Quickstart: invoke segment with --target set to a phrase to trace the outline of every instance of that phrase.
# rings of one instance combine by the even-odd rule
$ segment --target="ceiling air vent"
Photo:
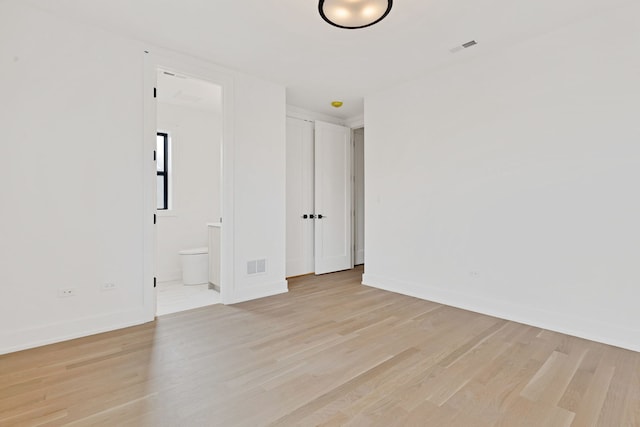
[[[456,53],[464,49],[466,49],[476,45],[478,43],[474,40],[471,40],[459,46],[457,46],[451,49],[450,50],[451,53]]]

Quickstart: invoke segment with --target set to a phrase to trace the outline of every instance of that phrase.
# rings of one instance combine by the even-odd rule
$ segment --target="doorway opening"
[[[220,303],[219,263],[211,260],[219,251],[221,213],[222,151],[223,120],[222,109],[222,87],[211,82],[192,77],[175,70],[157,68],[156,124],[157,122],[156,173],[156,246],[157,306],[156,315],[162,315]]]

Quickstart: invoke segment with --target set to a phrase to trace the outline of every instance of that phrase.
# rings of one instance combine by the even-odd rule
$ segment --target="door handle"
[[[303,220],[304,219],[307,219],[309,217],[307,216],[309,215],[306,214],[302,215]]]
[[[310,214],[309,217],[310,219],[314,219],[315,217],[315,215],[314,214]]]
[[[318,214],[317,217],[318,219],[322,219],[323,217],[323,215],[322,214]]]

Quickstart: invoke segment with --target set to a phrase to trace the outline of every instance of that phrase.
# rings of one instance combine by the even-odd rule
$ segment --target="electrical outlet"
[[[116,288],[116,284],[112,282],[106,282],[108,283],[103,283],[101,286],[101,290],[104,291],[114,290]]]
[[[76,291],[75,288],[60,288],[62,289],[58,289],[58,297],[62,298],[74,296],[76,295]]]

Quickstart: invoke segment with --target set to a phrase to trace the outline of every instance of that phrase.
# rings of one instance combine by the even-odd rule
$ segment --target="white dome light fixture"
[[[393,0],[319,0],[318,10],[321,16],[325,21],[334,26],[346,29],[355,29],[367,27],[377,23],[386,17],[389,13],[392,7]]]

